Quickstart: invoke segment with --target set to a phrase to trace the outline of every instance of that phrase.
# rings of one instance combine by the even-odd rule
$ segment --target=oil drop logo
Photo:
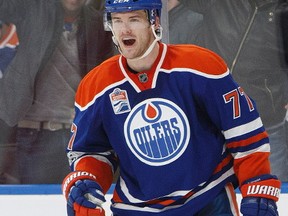
[[[152,166],[162,166],[171,163],[180,157],[186,149],[190,138],[190,129],[188,119],[180,107],[174,103],[168,100],[159,98],[155,98],[151,99],[148,99],[140,103],[132,109],[125,122],[124,127],[124,133],[127,144],[134,155],[142,162]]]

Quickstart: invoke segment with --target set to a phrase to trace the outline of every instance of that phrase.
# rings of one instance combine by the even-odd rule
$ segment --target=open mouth
[[[123,39],[123,44],[126,46],[132,46],[135,42],[137,40],[133,39]]]

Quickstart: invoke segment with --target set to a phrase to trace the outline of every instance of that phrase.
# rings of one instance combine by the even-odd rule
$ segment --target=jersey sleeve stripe
[[[235,137],[243,135],[258,129],[264,126],[263,125],[263,124],[259,116],[258,118],[253,121],[250,122],[230,129],[223,132],[226,139],[230,139]]]
[[[234,159],[238,159],[243,158],[251,154],[258,152],[264,152],[269,153],[270,151],[270,145],[271,144],[267,143],[263,145],[262,145],[257,148],[247,151],[243,152],[232,153],[232,154],[234,158]]]
[[[211,79],[220,79],[229,75],[229,73],[230,73],[228,69],[227,70],[227,71],[221,74],[216,74],[218,75],[204,73],[200,71],[191,69],[189,68],[174,68],[170,70],[169,70],[162,68],[161,67],[161,72],[167,73],[180,72],[192,73],[197,75]]]
[[[264,132],[257,134],[247,139],[239,141],[235,141],[227,144],[227,148],[235,148],[247,146],[254,143],[261,141],[262,139],[266,139],[268,136],[267,132],[265,130]]]
[[[232,155],[230,154],[228,154],[227,157],[226,157],[221,161],[223,162],[220,162],[214,171],[213,174],[215,174],[219,172],[223,169],[223,167],[227,166],[231,161],[232,159]]]
[[[239,213],[239,212],[236,196],[233,185],[230,183],[225,186],[225,188],[226,192],[229,199],[230,204],[232,213],[236,216],[240,216]]]

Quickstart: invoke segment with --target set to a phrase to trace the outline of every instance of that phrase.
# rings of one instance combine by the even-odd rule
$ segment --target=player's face
[[[147,18],[147,13],[143,10],[137,10],[139,11],[134,11],[123,13],[111,13],[112,23],[112,29],[122,53],[127,59],[133,59],[142,56],[148,48],[153,41],[154,40],[154,36],[151,29],[151,26]]]

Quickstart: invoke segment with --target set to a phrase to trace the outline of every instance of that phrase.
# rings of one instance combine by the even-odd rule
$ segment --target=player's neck
[[[156,43],[156,44],[150,53],[145,57],[144,58],[135,60],[131,59],[127,59],[127,63],[130,68],[134,71],[138,72],[150,70],[158,56],[160,48],[158,43]]]

